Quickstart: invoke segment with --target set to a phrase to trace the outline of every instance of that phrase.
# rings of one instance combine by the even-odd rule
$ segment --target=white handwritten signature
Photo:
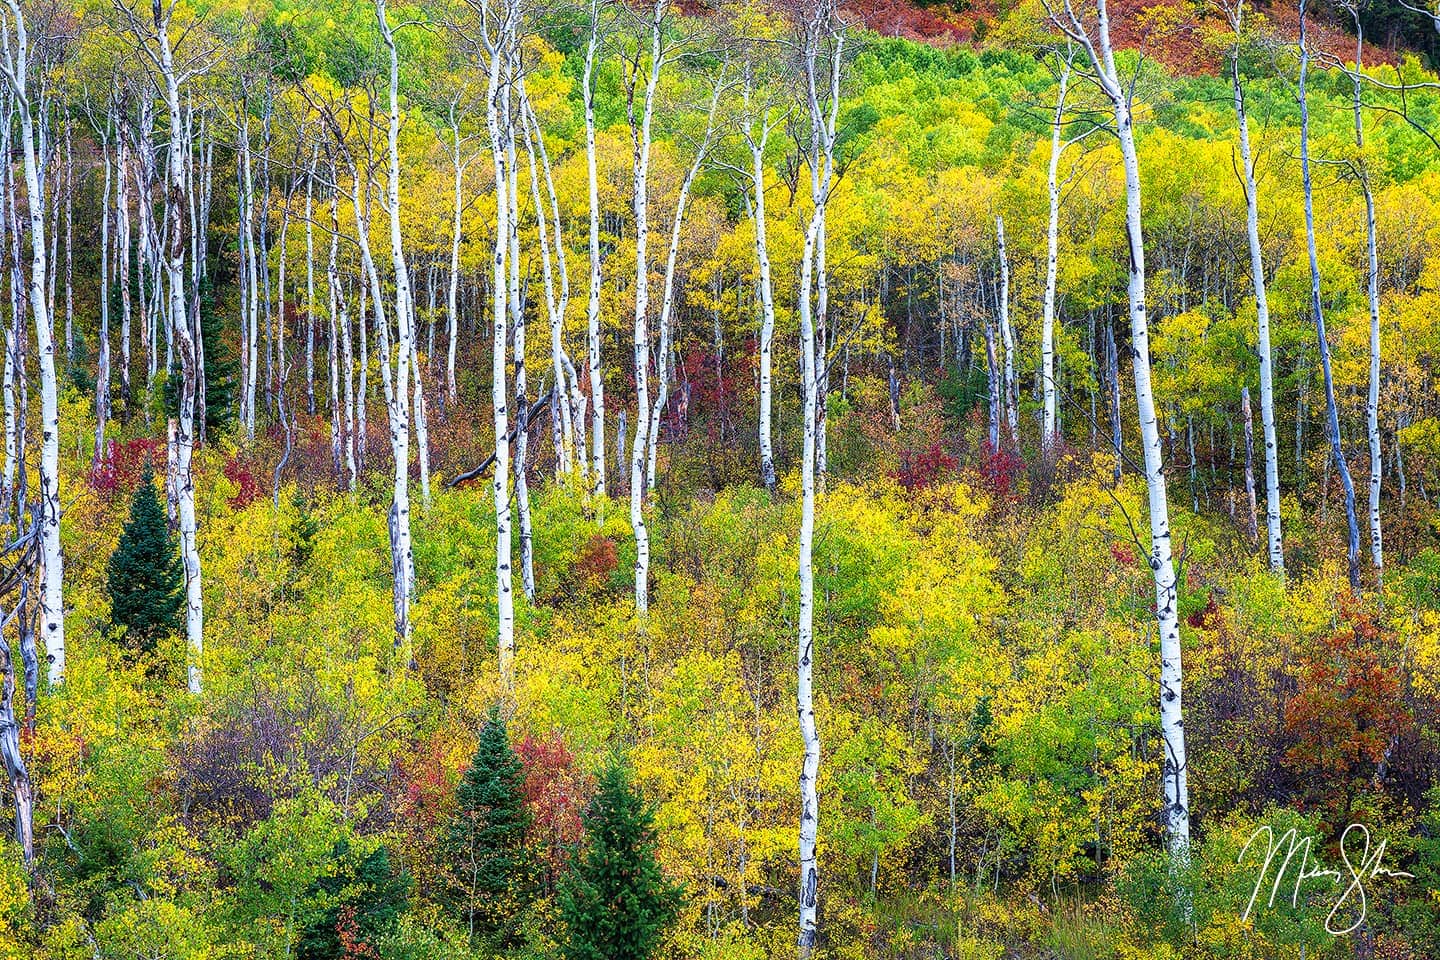
[[[1252,833],[1237,858],[1237,863],[1243,862],[1250,849],[1261,836],[1265,837],[1265,856],[1251,896],[1241,920],[1248,920],[1278,854],[1285,853],[1274,875],[1266,908],[1273,908],[1287,873],[1298,854],[1290,903],[1292,908],[1297,908],[1302,884],[1309,879],[1329,879],[1336,888],[1345,887],[1325,918],[1325,930],[1333,936],[1342,936],[1354,931],[1364,922],[1368,903],[1365,882],[1378,877],[1413,878],[1412,874],[1383,867],[1388,840],[1382,839],[1372,853],[1370,829],[1364,824],[1352,823],[1346,827],[1340,838],[1340,854],[1345,870],[1326,869],[1312,857],[1313,837],[1299,835],[1293,827],[1276,837],[1271,826],[1262,825]],[[1351,857],[1351,834],[1359,838],[1360,848],[1358,862]],[[1352,914],[1354,921],[1342,929],[1335,925]]]

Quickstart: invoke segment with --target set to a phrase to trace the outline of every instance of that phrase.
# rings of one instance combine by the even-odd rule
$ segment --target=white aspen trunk
[[[1284,563],[1278,471],[1278,444],[1275,424],[1272,352],[1270,338],[1270,323],[1266,277],[1258,224],[1258,200],[1245,106],[1243,85],[1240,80],[1238,60],[1238,39],[1243,2],[1237,4],[1233,25],[1237,34],[1236,54],[1232,66],[1232,78],[1240,153],[1243,168],[1247,207],[1247,230],[1253,287],[1256,299],[1261,420],[1265,457],[1265,478],[1267,553],[1271,572],[1284,575]]]
[[[587,309],[587,360],[590,391],[592,463],[595,496],[602,496],[606,493],[604,384],[601,360],[600,298],[601,264],[599,237],[600,212],[595,138],[596,134],[593,76],[600,29],[598,0],[590,0],[590,31],[586,49],[582,81],[582,94],[584,103],[589,222],[589,283]]]
[[[759,138],[754,138],[746,131],[751,157],[751,178],[753,193],[753,211],[761,322],[758,350],[758,402],[759,410],[758,435],[762,483],[773,495],[776,481],[771,425],[772,391],[772,350],[775,322],[772,280],[768,246],[763,155],[770,128],[766,118],[762,117]]]
[[[1009,319],[1009,264],[1002,217],[996,216],[996,225],[1001,277],[999,296],[999,325],[1004,353],[1003,384],[1006,418],[1012,446],[1017,452],[1020,446],[1018,413],[1018,391],[1014,370],[1015,341]]]
[[[341,333],[339,322],[340,281],[337,262],[339,233],[338,187],[331,199],[331,236],[327,266],[327,314],[329,326],[328,346],[332,465],[337,485],[342,483],[342,452],[349,469],[349,489],[354,490],[356,483],[356,469],[350,419],[353,409],[353,401],[349,394],[350,372],[348,366],[346,372],[346,400],[343,414],[345,421],[342,429],[342,413],[340,379],[341,359],[340,355]],[[344,318],[344,344],[349,345],[348,318]],[[335,171],[332,166],[331,182],[336,183]],[[350,361],[347,350],[346,362]]]
[[[1051,466],[1055,455],[1057,393],[1055,379],[1055,354],[1054,349],[1059,223],[1061,189],[1058,174],[1060,157],[1063,149],[1061,140],[1065,105],[1072,64],[1067,56],[1063,63],[1051,133],[1051,149],[1047,173],[1047,187],[1049,202],[1047,226],[1047,251],[1045,285],[1042,306],[1041,382],[1042,394],[1041,452],[1044,463]]]
[[[367,467],[368,453],[368,436],[367,407],[369,395],[368,379],[369,367],[367,307],[370,287],[361,282],[355,324],[359,337],[359,365],[355,398],[353,406],[355,419],[354,443],[357,468],[362,474]],[[375,313],[376,322],[384,322],[383,309]]]
[[[508,297],[506,264],[509,233],[509,180],[504,130],[500,115],[502,75],[508,40],[508,23],[498,29],[495,41],[485,40],[489,60],[486,108],[486,121],[491,147],[496,207],[496,227],[492,258],[491,286],[492,298],[492,405],[495,441],[495,457],[492,486],[496,523],[497,650],[501,688],[507,697],[512,696],[514,688],[514,612],[511,521],[509,487],[510,471],[507,366]]]
[[[21,849],[23,862],[27,869],[32,866],[34,859],[34,842],[33,821],[34,791],[21,748],[21,722],[17,720],[14,708],[15,671],[11,645],[0,635],[0,765],[4,765],[15,802],[14,836]],[[28,582],[22,588],[11,616],[15,619],[23,647],[29,629],[29,615],[25,607],[28,601]],[[26,667],[28,676],[30,664],[27,660]],[[30,709],[35,709],[32,699]]]
[[[314,417],[316,410],[314,373],[315,305],[314,276],[313,208],[313,185],[318,151],[313,149],[306,174],[305,227],[306,251],[306,341],[305,352],[306,374],[306,408],[309,415]]]
[[[1151,539],[1150,565],[1154,579],[1156,620],[1160,643],[1160,718],[1163,747],[1162,776],[1165,805],[1163,815],[1172,862],[1181,867],[1189,860],[1188,770],[1183,717],[1181,642],[1178,622],[1176,576],[1172,556],[1167,495],[1160,438],[1151,382],[1146,297],[1140,175],[1133,130],[1129,88],[1118,76],[1111,47],[1106,0],[1096,0],[1098,49],[1068,0],[1064,0],[1064,20],[1055,18],[1068,37],[1086,49],[1100,86],[1111,103],[1123,161],[1126,189],[1126,230],[1130,257],[1128,291],[1131,332],[1131,353],[1146,481]]]
[[[574,470],[577,456],[581,477],[589,476],[584,440],[584,397],[572,362],[563,345],[563,325],[570,297],[569,274],[563,239],[563,223],[543,132],[530,104],[522,82],[520,91],[530,168],[539,237],[547,309],[549,313],[552,372],[557,393],[560,430],[557,453],[558,469],[563,476]],[[542,204],[536,178],[536,152],[543,174],[553,219],[554,243],[554,265],[559,277],[559,295],[555,294],[545,210]]]
[[[527,475],[529,420],[528,374],[526,364],[526,331],[524,293],[520,278],[519,220],[520,216],[515,118],[520,80],[514,76],[504,89],[502,103],[508,182],[508,299],[510,304],[516,404],[515,453],[513,461],[516,517],[519,529],[522,588],[528,600],[534,598],[533,578],[532,533]]]
[[[797,714],[803,749],[800,783],[799,865],[800,869],[798,954],[804,960],[809,957],[815,945],[818,927],[818,870],[817,847],[819,811],[817,785],[821,748],[813,701],[814,639],[814,586],[812,560],[815,520],[816,396],[814,334],[810,300],[812,264],[819,217],[818,209],[811,217],[802,254],[799,303],[801,375],[804,396],[801,477],[802,506],[798,546],[799,613],[797,627]]]
[[[1359,564],[1359,533],[1356,517],[1354,487],[1342,445],[1320,289],[1320,278],[1314,231],[1313,196],[1309,157],[1309,119],[1307,89],[1309,58],[1306,17],[1307,0],[1300,0],[1300,56],[1298,95],[1301,116],[1300,145],[1307,246],[1311,278],[1311,309],[1316,327],[1327,406],[1327,433],[1336,467],[1341,479],[1348,530],[1348,575],[1351,586],[1357,593],[1360,589]]]
[[[197,697],[202,692],[203,614],[202,574],[199,553],[192,460],[195,442],[196,396],[198,388],[199,354],[185,295],[185,223],[188,193],[186,153],[190,148],[181,106],[178,72],[174,63],[169,36],[169,15],[164,7],[155,8],[155,40],[169,122],[169,138],[166,169],[168,246],[166,268],[168,273],[171,338],[179,353],[182,375],[179,414],[176,425],[175,488],[186,589],[186,630],[192,658],[188,671],[188,690]]]
[[[454,164],[452,225],[447,298],[446,407],[454,407],[458,402],[458,390],[456,374],[456,360],[459,327],[458,318],[459,269],[462,227],[463,199],[462,195],[464,166],[462,159],[458,122],[455,118],[452,105],[453,156]]]
[[[1369,377],[1366,409],[1370,470],[1368,506],[1371,555],[1378,581],[1383,580],[1383,541],[1381,515],[1382,469],[1383,465],[1378,413],[1381,371],[1380,298],[1375,204],[1366,161],[1361,92],[1361,78],[1363,50],[1363,31],[1358,8],[1353,8],[1356,37],[1355,72],[1352,76],[1353,110],[1356,144],[1359,155],[1354,166],[1363,194],[1366,210],[1367,242],[1367,268],[1366,287],[1370,319],[1369,338]]]
[[[633,143],[633,207],[636,225],[636,262],[634,328],[634,364],[637,400],[634,441],[630,452],[629,488],[630,492],[630,518],[636,546],[634,603],[637,616],[643,620],[648,612],[649,535],[644,516],[645,469],[649,419],[649,392],[648,379],[649,345],[648,181],[652,121],[656,87],[663,64],[662,27],[669,0],[658,0],[651,11],[650,30],[650,65],[647,73],[641,115],[638,125],[634,114],[633,87],[627,104]],[[634,68],[638,72],[640,67],[638,55]],[[632,77],[630,83],[634,84],[639,77]]]
[[[420,474],[422,507],[428,511],[431,504],[430,468],[428,437],[428,420],[421,366],[417,348],[412,336],[411,349],[411,365],[413,377],[413,397],[415,437]]]
[[[1241,414],[1243,425],[1245,448],[1245,485],[1247,505],[1247,532],[1252,541],[1258,537],[1257,502],[1254,479],[1254,452],[1253,421],[1249,388],[1244,386],[1241,395]]]
[[[95,394],[96,429],[91,469],[99,469],[105,454],[105,432],[111,409],[110,384],[111,379],[110,360],[110,247],[111,196],[113,179],[110,151],[110,124],[113,113],[106,118],[106,128],[101,147],[101,156],[104,172],[101,208],[101,223],[99,303],[100,323],[97,346],[97,366]]]
[[[684,218],[691,187],[704,162],[709,150],[715,126],[715,116],[725,85],[722,77],[716,80],[708,114],[706,130],[692,163],[686,172],[678,192],[667,255],[659,320],[659,351],[656,394],[650,413],[646,466],[646,486],[649,491],[655,490],[658,437],[662,417],[668,401],[670,374],[670,357],[673,350],[671,330],[671,317],[674,301],[674,284],[677,260]]]
[[[343,293],[337,302],[339,309],[338,318],[340,339],[338,348],[342,366],[341,373],[342,380],[341,395],[342,411],[336,417],[343,417],[343,432],[340,436],[343,447],[348,489],[353,492],[358,489],[358,480],[360,469],[360,451],[359,437],[363,430],[359,416],[361,401],[356,392],[355,361],[351,323]],[[357,317],[358,324],[363,330],[364,320],[363,314]]]
[[[121,338],[120,388],[124,412],[123,416],[127,419],[133,411],[130,374],[131,356],[131,317],[132,313],[130,251],[131,236],[126,169],[126,141],[122,132],[116,139],[115,181],[116,185],[116,277],[120,290],[121,312]]]
[[[549,319],[551,366],[557,397],[566,398],[564,402],[552,406],[558,428],[552,431],[557,476],[567,476],[573,468],[571,423],[561,333],[563,315],[557,302],[547,219],[539,189],[539,173],[536,157],[536,141],[544,138],[536,123],[533,134],[528,100],[522,82],[519,92],[521,113],[521,131],[524,139],[530,178],[531,196],[536,216],[536,225],[540,255],[545,308]],[[557,253],[563,248],[557,233]],[[527,587],[527,597],[532,594]]]
[[[394,39],[386,15],[386,0],[376,0],[376,12],[383,40],[389,55],[389,91],[387,136],[388,176],[385,197],[388,216],[395,299],[396,332],[394,386],[388,399],[394,478],[390,524],[392,559],[394,569],[395,647],[401,663],[414,664],[409,611],[413,593],[413,555],[411,545],[408,483],[410,434],[409,405],[406,397],[413,340],[410,281],[403,250],[399,196],[400,174],[398,145],[400,118],[398,99],[399,61]],[[381,291],[374,281],[377,319],[380,315]],[[388,372],[391,359],[388,349],[384,357],[384,369]]]
[[[240,407],[241,420],[247,440],[253,440],[255,435],[255,406],[258,371],[259,279],[255,245],[252,161],[249,144],[248,115],[241,104],[242,119],[239,127],[240,169],[240,224],[242,248],[242,268],[245,273],[242,336],[242,397]]]
[[[65,341],[67,366],[74,361],[73,313],[73,214],[74,172],[71,121],[67,111],[64,122],[65,178],[64,209],[65,257]],[[142,225],[146,222],[148,203],[141,206]],[[149,196],[142,191],[142,196]]]
[[[1000,447],[1001,427],[1001,413],[1003,386],[997,353],[993,327],[988,318],[981,317],[985,342],[987,373],[988,401],[988,438],[991,451],[998,451]]]
[[[65,667],[65,645],[62,548],[60,539],[61,507],[59,488],[59,426],[58,391],[53,334],[45,291],[48,268],[45,233],[43,192],[37,156],[36,134],[27,87],[29,44],[24,18],[18,0],[5,0],[11,14],[15,42],[12,55],[7,56],[10,81],[21,120],[22,157],[31,235],[30,307],[35,328],[37,356],[41,379],[42,415],[42,444],[40,470],[43,585],[41,600],[42,635],[47,655],[49,683],[63,683]]]

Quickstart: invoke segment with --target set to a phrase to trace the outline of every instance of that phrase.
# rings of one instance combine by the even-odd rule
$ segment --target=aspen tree
[[[174,419],[174,464],[171,477],[176,504],[186,587],[186,630],[191,659],[187,672],[189,692],[198,696],[202,690],[201,660],[203,651],[203,594],[192,464],[197,424],[204,424],[202,390],[203,365],[197,315],[192,315],[191,303],[198,309],[198,297],[186,298],[186,234],[197,240],[200,224],[208,215],[208,199],[202,201],[198,217],[193,206],[194,140],[192,117],[182,99],[182,89],[208,68],[209,49],[204,48],[180,62],[169,34],[176,4],[163,2],[151,5],[148,21],[139,10],[125,5],[125,0],[113,0],[118,13],[123,17],[141,55],[154,67],[160,95],[165,105],[168,123],[168,140],[165,167],[165,253],[170,341],[180,361],[181,381],[178,416]],[[203,266],[192,249],[192,284],[198,282]]]
[[[678,192],[667,253],[659,318],[659,342],[656,394],[650,413],[646,467],[646,486],[649,491],[655,490],[658,437],[662,417],[668,401],[670,382],[670,359],[673,349],[671,318],[674,304],[676,266],[685,214],[692,184],[703,166],[712,143],[716,127],[716,113],[721,98],[727,87],[724,64],[713,82],[711,99],[707,114],[705,130],[692,162],[686,171]]]
[[[1356,515],[1354,488],[1342,444],[1320,288],[1320,278],[1315,236],[1309,148],[1309,117],[1307,83],[1311,56],[1307,32],[1307,0],[1300,0],[1299,67],[1298,100],[1300,108],[1300,150],[1307,247],[1311,284],[1310,308],[1316,328],[1326,400],[1326,430],[1334,462],[1342,484],[1348,533],[1348,576],[1352,588],[1358,592],[1360,588],[1359,563],[1359,533]]]
[[[0,64],[19,112],[23,175],[25,181],[31,244],[29,297],[41,383],[41,422],[40,503],[43,572],[40,610],[41,634],[48,657],[48,679],[53,685],[63,682],[65,670],[65,636],[63,579],[63,557],[60,540],[61,506],[59,487],[59,422],[58,389],[53,332],[45,289],[48,267],[44,215],[44,199],[36,125],[30,94],[30,42],[19,0],[4,0],[10,19],[3,27],[10,40]]]
[[[1265,482],[1267,553],[1270,569],[1277,574],[1284,575],[1284,563],[1278,471],[1278,445],[1275,426],[1273,372],[1268,296],[1263,253],[1260,238],[1255,166],[1250,143],[1243,85],[1240,76],[1240,48],[1244,1],[1236,0],[1235,6],[1225,8],[1236,38],[1232,50],[1231,75],[1238,140],[1247,210],[1247,232],[1252,280],[1257,309],[1257,338],[1262,436],[1265,454]]]
[[[1151,541],[1150,566],[1154,581],[1156,619],[1160,644],[1160,714],[1163,749],[1162,773],[1165,807],[1163,813],[1172,861],[1179,866],[1189,861],[1189,809],[1182,697],[1183,675],[1177,605],[1178,600],[1161,445],[1151,381],[1140,173],[1134,137],[1131,95],[1134,87],[1119,75],[1110,41],[1109,18],[1106,0],[1096,0],[1094,38],[1070,0],[1055,4],[1045,1],[1051,21],[1073,42],[1086,51],[1093,78],[1110,103],[1122,156],[1126,190],[1125,224],[1129,255],[1128,291],[1132,360],[1146,483]]]
[[[587,309],[587,361],[590,390],[591,432],[594,494],[603,496],[606,491],[604,382],[601,356],[600,291],[602,279],[599,231],[600,211],[597,168],[594,75],[596,60],[602,37],[602,10],[609,11],[609,0],[589,0],[589,26],[582,78],[582,94],[584,110],[589,222],[588,246],[589,258],[589,275]]]

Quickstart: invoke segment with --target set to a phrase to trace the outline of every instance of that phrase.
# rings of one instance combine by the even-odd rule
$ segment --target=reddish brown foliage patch
[[[138,437],[127,441],[108,441],[102,459],[92,467],[89,479],[93,489],[97,492],[108,496],[118,492],[134,490],[145,468],[148,464],[154,472],[163,474],[166,467],[166,453],[164,440],[152,438]]]

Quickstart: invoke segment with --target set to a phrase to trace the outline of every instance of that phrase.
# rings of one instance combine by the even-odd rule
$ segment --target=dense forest
[[[1179,0],[837,5],[836,0],[333,2],[329,0],[2,0],[0,16],[0,327],[4,327],[4,469],[0,476],[0,800],[15,829],[0,841],[0,960],[562,958],[566,960],[1424,958],[1440,956],[1440,17],[1435,0]]]

